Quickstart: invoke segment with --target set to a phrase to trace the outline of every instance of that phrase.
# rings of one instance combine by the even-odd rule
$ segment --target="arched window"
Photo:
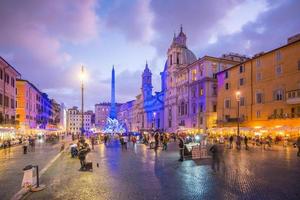
[[[181,116],[183,116],[185,112],[184,113],[185,109],[185,105],[183,101],[181,104],[181,110],[180,108],[181,114]]]

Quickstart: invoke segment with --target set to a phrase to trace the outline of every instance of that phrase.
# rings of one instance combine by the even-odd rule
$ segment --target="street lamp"
[[[241,95],[240,91],[237,91],[236,94],[237,108],[237,135],[240,136],[240,120],[239,117],[240,119],[239,114],[240,110],[239,112],[240,107],[239,109],[240,103],[240,95]]]
[[[82,65],[81,70],[80,76],[81,86],[81,136],[84,137],[84,85],[85,75],[84,68]]]
[[[156,112],[153,112],[153,128],[155,131],[155,124]]]

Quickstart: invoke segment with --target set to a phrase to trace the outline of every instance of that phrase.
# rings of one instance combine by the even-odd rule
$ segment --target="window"
[[[261,65],[261,63],[260,58],[257,58],[256,61],[256,67],[260,67]]]
[[[240,97],[240,106],[245,106],[245,98],[244,97]]]
[[[200,121],[199,119],[201,125],[202,123],[203,125],[203,117],[200,117]]]
[[[245,71],[245,66],[243,65],[241,65],[239,69],[239,72],[242,73]]]
[[[213,87],[213,95],[217,95],[217,85],[215,84],[211,87]]]
[[[244,85],[244,78],[241,78],[239,81],[239,85],[241,86]]]
[[[11,86],[14,87],[15,87],[15,81],[13,77],[11,77]]]
[[[179,59],[179,55],[181,54],[177,53],[177,61],[176,59],[177,64],[180,64]]]
[[[229,75],[228,71],[225,71],[225,78],[226,80],[229,76]]]
[[[263,99],[261,98],[263,98],[263,94],[261,93],[256,93],[256,102],[257,104],[261,104]]]
[[[274,100],[279,101],[283,100],[283,90],[279,89],[280,90],[276,90],[274,93]]]
[[[298,60],[298,71],[300,71],[300,60]]]
[[[203,94],[203,88],[200,88],[199,93],[200,96],[204,95]]]
[[[225,100],[224,105],[225,108],[230,108],[230,100],[226,99],[228,100]]]
[[[3,96],[0,92],[0,105],[3,105]]]
[[[282,57],[281,54],[280,50],[279,52],[278,50],[276,53],[276,61],[280,61]]]
[[[9,75],[5,73],[4,77],[4,81],[8,84],[9,84]]]
[[[276,68],[276,75],[278,76],[282,74],[282,66],[281,65],[277,65]]]
[[[225,85],[225,89],[228,90],[229,88],[229,83],[226,83]]]
[[[4,105],[5,107],[9,107],[9,98],[10,97],[6,96],[4,98]]]
[[[3,80],[3,71],[4,70],[0,69],[0,79]]]
[[[188,104],[186,102],[185,107],[185,113],[187,116],[188,112]]]
[[[259,81],[262,79],[262,73],[261,72],[257,72],[256,75],[256,80]]]
[[[172,121],[170,119],[168,122],[169,127],[170,129],[172,125]]]
[[[196,69],[193,69],[192,72],[192,81],[196,81],[196,73],[197,73]]]
[[[200,104],[199,108],[200,107],[199,111],[200,109],[200,112],[203,112],[203,104]]]
[[[193,114],[197,113],[196,112],[196,104],[194,102],[193,107]]]
[[[184,102],[181,103],[181,109],[180,107],[181,112],[181,116],[185,115],[184,114],[184,108],[185,110],[184,106]]]
[[[213,107],[213,112],[217,112],[217,106],[214,102]]]
[[[170,65],[172,65],[172,55],[170,55]]]
[[[14,99],[11,99],[11,107],[13,110],[15,106],[15,102]]]
[[[194,88],[192,88],[192,97],[196,97],[196,89]]]

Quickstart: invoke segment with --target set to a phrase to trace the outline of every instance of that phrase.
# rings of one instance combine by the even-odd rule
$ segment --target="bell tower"
[[[148,99],[152,97],[152,87],[153,89],[152,82],[152,74],[149,68],[148,69],[148,64],[146,60],[146,65],[144,71],[142,75],[142,92],[144,99]]]

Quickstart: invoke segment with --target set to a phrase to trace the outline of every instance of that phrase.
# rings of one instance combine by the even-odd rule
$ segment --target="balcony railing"
[[[280,114],[273,114],[268,117],[268,119],[287,119],[296,118],[300,118],[300,113],[284,113]]]
[[[300,89],[298,89],[296,90],[287,91],[286,93],[286,100],[287,104],[300,104]]]
[[[226,118],[223,120],[216,120],[216,123],[237,123],[238,122],[238,118]],[[239,120],[239,122],[244,122],[246,120],[245,117],[241,117]]]

